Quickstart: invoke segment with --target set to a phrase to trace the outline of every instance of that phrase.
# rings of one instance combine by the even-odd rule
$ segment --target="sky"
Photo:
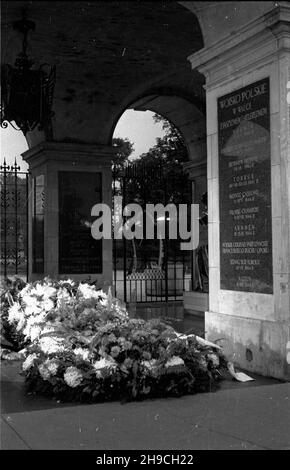
[[[127,110],[121,117],[115,129],[114,137],[128,138],[134,144],[134,151],[131,156],[131,158],[135,158],[145,152],[150,148],[155,145],[157,136],[158,137],[164,136],[164,132],[160,123],[154,123],[153,118],[153,113],[149,111],[144,112],[142,111]],[[1,164],[2,164],[5,156],[7,164],[13,164],[16,156],[17,163],[21,166],[21,171],[26,171],[28,166],[22,159],[23,158],[19,155],[29,148],[28,147],[25,138],[22,132],[14,130],[10,124],[6,129],[0,128],[1,150]]]
[[[162,128],[162,124],[153,122],[153,113],[150,111],[141,111],[127,110],[121,117],[115,129],[113,137],[128,137],[130,141],[134,144],[134,151],[130,158],[135,158],[148,150],[155,145],[157,137],[161,137],[165,134]]]

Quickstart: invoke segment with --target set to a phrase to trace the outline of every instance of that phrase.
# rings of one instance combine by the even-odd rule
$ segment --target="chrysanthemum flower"
[[[43,380],[49,380],[51,376],[49,369],[47,368],[45,364],[39,364],[38,367],[39,372]]]
[[[108,342],[116,342],[117,340],[116,336],[112,333],[110,333],[107,338]]]
[[[131,368],[133,364],[133,360],[130,358],[126,358],[123,363],[124,365],[127,369]]]
[[[77,368],[73,366],[71,366],[67,368],[64,374],[64,380],[69,387],[74,388],[80,385],[83,379],[83,376],[80,370]]]
[[[52,376],[54,376],[56,375],[58,370],[59,364],[55,359],[47,359],[43,364],[43,366],[50,372],[48,373]]]
[[[93,298],[97,298],[99,297],[99,293],[96,291],[94,287],[86,283],[80,283],[78,287],[78,292],[86,299]]]
[[[95,370],[101,370],[106,368],[111,369],[115,369],[117,366],[116,362],[112,359],[106,358],[102,358],[94,363],[93,366]]]
[[[8,314],[8,321],[11,325],[11,323],[17,322],[21,319],[20,318],[24,316],[24,313],[20,306],[16,301],[9,309]]]
[[[25,326],[22,326],[21,329],[23,329],[22,333],[28,338],[32,341],[39,338],[39,337],[42,332],[43,323],[45,322],[46,314],[46,312],[42,312],[38,315],[34,316],[34,315],[30,316],[27,318]]]
[[[111,349],[110,353],[112,357],[116,357],[120,354],[121,350],[119,346],[113,346]]]
[[[133,344],[131,343],[133,342],[129,341],[126,340],[123,344],[122,346],[125,351],[132,349]]]
[[[51,311],[54,307],[54,302],[49,298],[50,299],[46,299],[42,302],[41,303],[42,308],[47,312]]]
[[[26,306],[25,311],[27,310],[27,314],[33,314],[33,309],[39,309],[39,304],[37,298],[29,293],[26,294],[22,296],[22,300],[25,305]],[[31,308],[31,313],[28,313],[28,309],[29,311]]]
[[[118,340],[118,342],[123,351],[130,350],[132,347],[132,342],[127,340],[123,337],[119,337]]]
[[[88,360],[89,358],[90,353],[89,350],[79,347],[77,349],[76,347],[73,351],[76,356],[80,356],[84,361]]]

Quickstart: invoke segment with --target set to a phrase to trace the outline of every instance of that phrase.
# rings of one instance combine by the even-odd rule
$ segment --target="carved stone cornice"
[[[22,153],[23,159],[33,168],[47,161],[64,162],[68,162],[74,165],[78,165],[78,164],[110,166],[113,159],[117,152],[117,148],[108,146],[73,143],[53,142],[44,141]]]
[[[238,76],[252,67],[256,68],[273,61],[273,56],[285,53],[290,53],[290,5],[285,2],[278,5],[269,12],[243,26],[235,31],[236,32],[225,37],[210,47],[201,50],[188,57],[192,67],[202,73],[206,76],[206,83],[205,88],[210,89]]]

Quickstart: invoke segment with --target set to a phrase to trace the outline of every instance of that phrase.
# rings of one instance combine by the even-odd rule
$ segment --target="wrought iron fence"
[[[146,240],[146,219],[144,215],[143,222],[144,235],[142,240],[127,240],[124,236],[120,239],[113,239],[113,278],[115,295],[126,302],[165,302],[182,300],[184,290],[192,290],[192,252],[180,250],[180,239],[175,240],[169,239],[167,216],[165,218],[165,237],[162,239]],[[176,204],[177,208],[179,203],[190,204],[192,200],[192,186],[186,175],[177,168],[171,168],[161,162],[157,162],[149,165],[142,162],[129,162],[123,167],[113,167],[113,196],[122,196],[123,209],[129,203],[138,203],[142,208],[145,216],[147,203],[160,203],[166,206],[168,202]],[[126,222],[125,217],[123,217],[123,224]]]
[[[17,165],[16,158],[14,165],[7,165],[5,158],[3,163],[0,167],[1,212],[1,278],[15,276],[20,277],[26,281],[28,277],[28,180],[29,174],[20,170],[20,166]]]

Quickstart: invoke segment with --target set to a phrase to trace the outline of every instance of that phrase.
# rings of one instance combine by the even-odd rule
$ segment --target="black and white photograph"
[[[190,467],[228,463],[236,465],[235,456],[246,465],[253,459],[244,450],[290,450],[290,1],[60,0],[1,0],[1,115],[0,130],[1,252],[0,261],[1,345],[0,349],[1,407],[0,448],[9,465],[39,463],[41,455],[23,450],[46,451],[48,466],[56,465],[61,454],[68,462],[94,469],[97,465],[125,468],[135,465],[186,465]],[[225,458],[211,451],[238,451]]]

